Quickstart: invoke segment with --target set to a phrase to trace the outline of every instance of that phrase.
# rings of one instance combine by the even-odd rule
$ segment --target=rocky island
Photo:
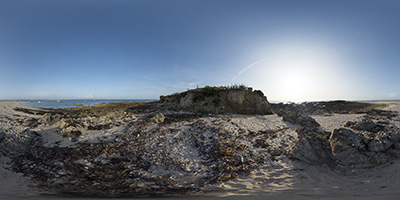
[[[194,194],[225,191],[225,195],[237,192],[271,191],[288,190],[301,186],[315,188],[319,183],[299,177],[308,177],[321,172],[335,176],[342,181],[352,173],[367,173],[366,169],[379,169],[397,162],[400,152],[400,120],[398,103],[364,103],[340,101],[303,103],[299,104],[270,104],[262,92],[245,87],[206,87],[161,97],[159,102],[142,103],[134,102],[100,104],[69,109],[40,109],[22,106],[17,102],[0,102],[0,154],[2,162],[0,173],[8,174],[9,178],[2,179],[0,183],[5,186],[12,174],[30,182],[29,187],[39,194],[48,194],[82,196],[111,197],[153,195]]]

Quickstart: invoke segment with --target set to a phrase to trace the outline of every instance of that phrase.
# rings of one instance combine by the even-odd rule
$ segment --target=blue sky
[[[244,84],[263,91],[270,100],[301,101],[342,99],[351,100],[386,99],[400,99],[400,0],[279,0],[274,1],[242,0],[37,0],[0,0],[0,99],[34,99],[107,98],[117,99],[124,98],[158,98],[159,96],[207,85]]]

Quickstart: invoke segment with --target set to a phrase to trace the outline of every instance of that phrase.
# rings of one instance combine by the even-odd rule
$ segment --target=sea
[[[157,101],[157,99],[82,99],[78,100],[31,100],[27,101],[24,103],[22,103],[22,105],[39,108],[55,109],[72,108],[81,107],[73,104],[80,104],[90,106],[92,106],[99,103],[103,103],[124,102],[150,102]]]

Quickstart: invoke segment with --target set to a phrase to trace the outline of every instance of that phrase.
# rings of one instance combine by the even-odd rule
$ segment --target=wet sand
[[[212,193],[201,193],[193,195],[173,196],[162,197],[162,199],[282,199],[384,199],[398,199],[400,195],[400,161],[398,160],[392,162],[384,165],[369,169],[350,169],[343,173],[325,166],[320,167],[307,164],[303,162],[281,157],[276,161],[272,161],[264,165],[258,170],[253,171],[250,175],[242,177],[223,183],[220,191]],[[8,158],[3,155],[0,160],[0,193],[1,199],[68,199],[68,197],[44,196],[40,194],[46,191],[35,190],[27,178],[6,169]],[[270,116],[234,116],[232,120],[236,123],[248,124],[248,129],[260,129],[260,126],[268,126],[272,128],[280,127],[286,124],[281,118],[275,115]],[[14,119],[26,114],[14,111],[13,108],[17,106],[21,107],[19,102],[0,102],[0,124],[2,128],[0,131],[12,130],[17,131],[22,129],[18,124],[11,122]],[[348,119],[359,118],[360,115],[355,114],[347,115],[319,116],[313,116],[321,125],[324,129],[329,130],[341,124]],[[377,102],[389,104],[383,109],[395,111],[400,111],[400,102]],[[160,197],[142,197],[140,198],[122,198],[125,199],[160,199]],[[293,132],[296,127],[292,126],[287,134],[294,134]],[[396,125],[399,126],[399,121],[395,121]],[[76,199],[91,199],[89,198],[73,198]],[[34,114],[29,117],[35,117]]]

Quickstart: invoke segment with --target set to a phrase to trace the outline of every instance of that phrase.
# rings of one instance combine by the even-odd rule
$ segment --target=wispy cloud
[[[264,62],[270,58],[271,57],[268,57],[264,58],[255,62],[252,63],[243,68],[242,70],[238,72],[234,78],[233,78],[231,82],[235,81],[238,77],[239,76],[253,67],[263,62]]]

